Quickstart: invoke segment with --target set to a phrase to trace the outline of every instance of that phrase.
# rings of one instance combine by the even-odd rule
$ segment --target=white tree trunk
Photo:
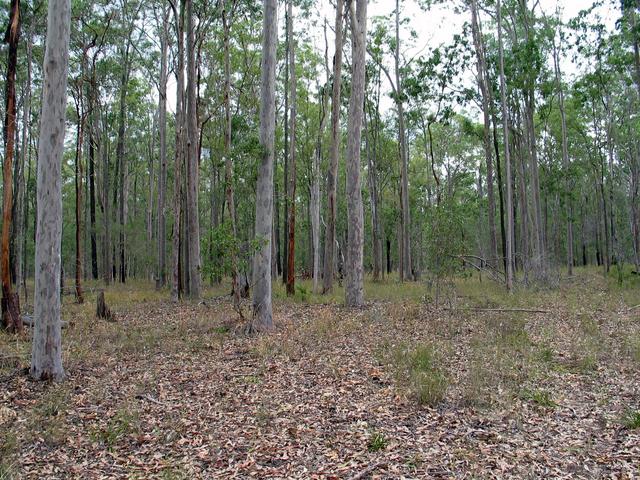
[[[275,138],[275,77],[277,34],[277,0],[263,0],[263,31],[261,73],[260,126],[260,142],[262,149],[262,156],[258,173],[256,197],[255,236],[262,244],[254,256],[253,267],[253,284],[254,288],[253,303],[253,316],[249,331],[261,331],[273,329],[271,289],[271,235],[273,211],[273,169]]]
[[[363,264],[364,226],[360,170],[361,136],[363,116],[365,81],[365,70],[366,16],[367,0],[357,0],[356,12],[352,1],[351,6],[350,20],[352,36],[352,80],[349,107],[347,148],[346,157],[346,192],[347,196],[348,230],[345,293],[345,299],[348,306],[361,306],[364,302],[364,273]]]
[[[61,165],[65,128],[65,118],[67,94],[67,77],[69,54],[70,16],[70,0],[48,0],[48,22],[44,63],[43,100],[40,127],[37,197],[38,204],[47,208],[38,208],[35,263],[34,330],[32,347],[31,374],[35,379],[46,379],[61,380],[64,376],[62,361],[60,305],[60,274],[62,218]]]

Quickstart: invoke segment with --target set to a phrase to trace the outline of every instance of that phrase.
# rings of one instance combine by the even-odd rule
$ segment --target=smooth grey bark
[[[512,178],[509,137],[509,121],[506,94],[506,84],[504,72],[504,52],[502,38],[502,27],[501,0],[497,0],[496,8],[497,16],[498,41],[499,51],[499,72],[501,103],[503,119],[503,136],[505,159],[506,202],[506,215],[507,219],[506,238],[505,244],[506,248],[506,285],[509,292],[513,292],[513,234],[514,230],[513,207],[513,197]]]
[[[60,277],[62,218],[61,165],[64,143],[66,101],[67,97],[67,78],[69,54],[70,19],[71,9],[69,0],[49,0],[46,45],[43,69],[44,74],[39,149],[37,197],[39,205],[44,205],[48,208],[38,208],[37,222],[35,265],[34,326],[30,372],[32,377],[38,380],[61,380],[65,377],[62,362],[60,300]]]
[[[273,169],[275,142],[275,76],[277,36],[277,0],[263,0],[263,29],[261,71],[260,120],[260,144],[262,148],[262,156],[259,167],[257,183],[256,198],[255,233],[256,239],[262,242],[254,257],[253,264],[253,283],[254,287],[253,304],[253,315],[248,330],[254,332],[264,331],[273,329],[272,301],[271,296],[271,233],[273,217]]]
[[[198,204],[199,176],[197,104],[196,100],[196,82],[197,84],[195,53],[195,32],[193,8],[193,0],[186,0],[187,20],[187,127],[187,159],[186,163],[187,171],[187,233],[189,289],[188,293],[191,298],[198,300],[201,296],[201,266],[199,212]]]
[[[330,164],[327,176],[327,218],[325,230],[325,249],[323,273],[323,293],[328,293],[333,289],[336,238],[337,182],[339,153],[340,147],[340,102],[343,34],[343,18],[344,0],[336,0],[335,39],[335,49],[333,65],[331,128]]]
[[[167,160],[166,122],[167,106],[167,90],[168,34],[168,9],[162,6],[162,32],[160,48],[161,64],[160,68],[159,91],[158,117],[159,139],[159,160],[158,191],[157,224],[157,272],[156,284],[157,288],[161,288],[165,287],[167,278],[166,271],[166,206]]]
[[[354,0],[350,0],[350,20],[352,44],[352,61],[351,92],[349,104],[347,148],[346,153],[346,185],[348,228],[345,291],[345,302],[347,306],[356,307],[362,306],[364,302],[364,274],[363,259],[364,237],[364,225],[360,171],[361,135],[364,111],[366,42],[367,0],[357,0],[354,8]]]

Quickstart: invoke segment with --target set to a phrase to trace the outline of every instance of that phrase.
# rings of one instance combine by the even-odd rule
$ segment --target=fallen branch
[[[358,480],[363,478],[371,473],[380,467],[385,465],[385,463],[383,462],[376,462],[350,478],[349,480]]]
[[[552,313],[548,310],[537,309],[515,308],[492,308],[470,307],[460,307],[452,308],[446,307],[442,310],[454,311],[458,310],[463,311],[493,312],[515,312],[538,313]]]
[[[33,317],[29,315],[24,315],[23,314],[22,319],[23,324],[29,327],[33,327],[35,322],[34,321]],[[65,328],[68,326],[68,322],[62,320],[61,324],[61,328]]]
[[[626,311],[626,312],[630,312],[636,309],[640,308],[640,304],[633,306],[628,308]]]
[[[166,404],[154,398],[149,394],[140,394],[135,396],[137,399],[146,400],[161,406],[166,406]]]

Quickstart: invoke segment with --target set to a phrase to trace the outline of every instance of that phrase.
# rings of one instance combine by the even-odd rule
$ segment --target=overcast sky
[[[427,51],[440,45],[451,43],[454,35],[462,32],[463,24],[469,20],[470,15],[466,10],[461,14],[455,14],[451,4],[460,4],[460,1],[451,1],[446,5],[437,6],[426,12],[420,9],[414,0],[401,0],[401,16],[410,18],[410,25],[402,27],[403,52],[409,59],[419,52]],[[333,52],[333,27],[335,20],[335,1],[319,0],[314,14],[305,26],[306,34],[312,37],[320,49],[324,49],[324,40],[322,30],[323,18],[327,18],[329,26],[329,54],[331,59]],[[552,17],[559,8],[565,21],[577,16],[580,10],[587,8],[592,4],[590,0],[540,0],[535,14],[539,15],[543,12]],[[368,6],[369,27],[374,16],[388,16],[395,11],[395,0],[370,0]],[[612,28],[619,12],[612,11],[611,7],[602,7],[597,11],[608,28]],[[168,109],[175,113],[175,77],[168,80]],[[562,67],[565,76],[570,77],[578,72],[568,59],[564,59]],[[284,29],[284,12],[281,3],[278,11],[282,37]],[[392,102],[386,94],[381,105],[382,109],[386,110],[392,107]],[[408,37],[410,29],[416,30],[417,38],[411,46]],[[312,20],[316,23],[315,27],[311,26]],[[488,23],[488,19],[483,19],[484,24]],[[298,23],[298,28],[303,27]]]

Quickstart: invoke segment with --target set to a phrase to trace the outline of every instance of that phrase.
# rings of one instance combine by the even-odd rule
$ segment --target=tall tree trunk
[[[89,141],[88,164],[89,170],[88,174],[89,188],[89,211],[91,255],[92,279],[97,280],[99,275],[98,270],[96,227],[96,198],[95,175],[95,157],[97,140],[96,109],[97,109],[96,100],[97,89],[96,82],[96,77],[95,58],[91,68],[91,78],[88,87],[89,129]]]
[[[272,330],[273,326],[271,291],[271,232],[273,217],[273,168],[275,141],[275,77],[277,34],[277,0],[263,0],[263,30],[261,72],[260,125],[260,142],[263,152],[258,174],[256,197],[255,237],[263,243],[255,254],[253,264],[253,283],[254,287],[253,304],[253,317],[248,329],[252,331]]]
[[[233,183],[233,165],[231,157],[231,144],[232,126],[231,107],[230,103],[231,77],[229,48],[230,36],[230,16],[228,0],[223,0],[222,20],[223,24],[224,60],[224,106],[225,116],[224,139],[225,184],[225,192],[228,209],[232,235],[235,242],[238,242],[237,233],[234,192]],[[232,292],[236,308],[240,307],[240,290],[238,282],[238,261],[235,249],[231,251],[232,279]]]
[[[18,294],[21,287],[24,287],[25,297],[25,302],[27,301],[26,290],[26,262],[25,253],[27,221],[26,208],[27,196],[26,198],[25,171],[27,165],[29,146],[29,126],[31,118],[31,94],[32,60],[32,52],[33,48],[31,36],[31,32],[27,29],[25,43],[26,43],[27,67],[26,87],[23,92],[23,112],[22,141],[20,166],[17,182],[16,235],[16,246],[15,250],[16,264],[16,285]]]
[[[71,9],[69,0],[49,0],[47,38],[44,61],[43,102],[41,115],[38,163],[38,204],[48,208],[39,208],[37,212],[38,221],[36,237],[34,314],[35,324],[33,336],[30,374],[36,380],[61,380],[64,376],[62,361],[60,301],[60,282],[62,218],[61,165],[64,143],[68,57]]]
[[[320,171],[322,156],[322,142],[324,135],[326,125],[328,104],[329,99],[328,90],[330,82],[330,74],[328,64],[328,54],[327,27],[325,19],[324,27],[325,49],[325,59],[326,81],[324,87],[319,88],[320,121],[313,161],[312,170],[311,201],[310,209],[311,213],[312,246],[313,254],[313,292],[318,294],[320,267]]]
[[[493,174],[493,161],[491,139],[491,122],[489,98],[489,90],[491,86],[489,82],[485,58],[483,41],[479,23],[476,0],[470,0],[472,19],[473,38],[477,57],[477,77],[482,99],[483,123],[483,145],[484,145],[487,174],[488,220],[489,227],[490,249],[490,254],[489,263],[495,266],[498,257],[497,246],[497,237],[495,221],[495,217],[496,213]]]
[[[513,235],[514,229],[513,206],[512,178],[510,152],[509,122],[506,93],[506,84],[504,72],[504,55],[502,39],[502,25],[501,0],[497,0],[496,10],[497,14],[498,43],[499,47],[499,71],[500,88],[503,122],[503,137],[505,158],[506,204],[507,222],[505,247],[507,248],[505,254],[506,260],[506,285],[509,292],[513,291]]]
[[[567,267],[569,276],[573,275],[574,252],[573,249],[573,229],[572,210],[570,178],[570,165],[568,149],[567,132],[567,128],[564,99],[564,91],[559,63],[559,54],[554,37],[553,47],[553,51],[555,78],[559,96],[559,106],[561,118],[562,156],[564,173],[565,181],[564,179],[567,224]]]
[[[157,288],[164,288],[167,282],[166,267],[166,206],[167,160],[166,119],[167,109],[167,81],[168,43],[169,39],[168,26],[168,9],[163,5],[162,10],[163,14],[162,21],[161,54],[161,59],[159,86],[159,103],[158,107],[159,137],[159,156],[160,168],[158,178],[158,200],[157,223],[157,275],[156,284]]]
[[[395,21],[395,29],[396,37],[394,61],[395,67],[395,97],[398,117],[401,177],[400,193],[402,214],[401,219],[401,253],[399,273],[401,281],[413,279],[411,263],[410,219],[408,185],[408,151],[404,112],[404,107],[400,69],[400,36],[399,32],[400,20],[400,0],[396,0]]]
[[[288,265],[288,235],[289,229],[288,225],[289,219],[289,198],[288,194],[289,182],[288,178],[289,174],[289,115],[290,109],[289,105],[290,91],[290,82],[289,78],[290,70],[289,55],[290,43],[289,28],[290,26],[288,8],[284,12],[285,18],[285,37],[284,86],[284,107],[283,118],[284,140],[283,177],[283,189],[284,193],[283,214],[283,251],[282,280],[283,284],[287,285]]]
[[[124,48],[120,89],[118,125],[118,130],[116,152],[116,159],[119,175],[117,179],[119,190],[119,200],[118,209],[119,225],[120,229],[119,234],[119,279],[122,284],[126,281],[126,259],[125,244],[126,240],[125,233],[128,197],[127,192],[128,175],[127,174],[127,162],[125,156],[125,142],[127,115],[126,104],[126,99],[128,87],[130,68],[129,56],[130,42],[128,42]]]
[[[5,88],[5,113],[4,130],[5,152],[3,171],[3,216],[1,252],[2,300],[1,306],[4,327],[10,331],[22,331],[22,321],[20,315],[19,296],[12,291],[10,264],[10,242],[12,219],[13,197],[13,164],[15,149],[16,115],[16,102],[15,85],[20,22],[20,7],[19,0],[11,0],[9,23],[4,40],[9,46],[8,51],[7,74]]]
[[[188,265],[189,283],[189,296],[194,299],[199,299],[201,295],[201,271],[199,214],[198,201],[199,179],[198,138],[196,89],[195,34],[193,7],[193,0],[186,0],[187,10],[187,148],[187,236],[189,259]]]
[[[177,47],[177,57],[176,76],[177,80],[176,95],[176,127],[175,154],[173,211],[174,215],[172,250],[172,288],[171,295],[172,301],[178,302],[181,291],[181,257],[180,250],[181,244],[180,240],[181,234],[181,202],[182,170],[184,159],[184,123],[185,119],[184,96],[184,14],[185,0],[180,1],[179,11],[174,9],[174,15],[176,19]]]
[[[327,175],[327,219],[325,231],[325,249],[323,275],[323,293],[328,293],[333,289],[335,256],[336,233],[337,187],[338,165],[340,145],[340,102],[343,36],[343,16],[344,0],[336,0],[335,41],[335,47],[333,71],[331,129],[330,165]]]
[[[104,234],[103,252],[104,258],[104,269],[103,274],[105,285],[109,286],[114,277],[113,271],[114,267],[112,254],[113,250],[111,228],[112,217],[111,210],[111,204],[109,196],[110,190],[110,165],[108,147],[108,136],[105,119],[103,127],[102,154],[102,167],[103,187],[102,192],[104,213],[103,211]]]
[[[360,172],[361,132],[363,122],[365,87],[366,28],[367,16],[367,0],[357,0],[354,8],[354,0],[350,0],[350,20],[352,39],[352,75],[351,92],[349,105],[348,132],[346,158],[346,184],[348,228],[345,293],[345,302],[347,306],[358,307],[364,304],[364,274],[363,259],[364,237],[364,224]]]
[[[83,269],[83,249],[82,245],[83,217],[82,209],[83,203],[83,175],[84,175],[82,163],[84,134],[85,116],[82,100],[82,89],[81,82],[77,89],[76,111],[78,118],[76,138],[75,167],[75,192],[76,196],[75,207],[75,218],[76,222],[75,237],[76,256],[75,261],[75,289],[76,299],[79,304],[84,303],[84,296],[82,287]]]
[[[289,0],[287,20],[288,24],[289,66],[290,88],[290,118],[289,133],[290,137],[289,154],[289,175],[287,189],[288,204],[289,206],[287,227],[288,225],[287,240],[288,246],[286,291],[289,296],[294,295],[295,291],[295,236],[296,204],[295,200],[296,194],[296,126],[297,104],[297,91],[295,65],[295,42],[293,32],[293,1]]]

